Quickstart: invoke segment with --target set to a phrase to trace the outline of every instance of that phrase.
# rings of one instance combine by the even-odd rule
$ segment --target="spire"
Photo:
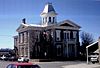
[[[53,4],[48,2],[45,6],[45,7],[42,13],[41,14],[41,15],[46,13],[53,12],[56,14],[57,14],[54,9],[52,5]]]

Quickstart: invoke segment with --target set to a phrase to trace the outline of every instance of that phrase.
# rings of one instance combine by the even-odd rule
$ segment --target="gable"
[[[62,26],[71,27],[82,28],[80,26],[69,20],[66,20],[62,21],[57,25]]]
[[[73,27],[73,26],[67,23],[63,23],[59,25],[62,26],[66,26]]]
[[[16,31],[19,31],[29,26],[26,24],[21,23],[21,24],[17,29]]]

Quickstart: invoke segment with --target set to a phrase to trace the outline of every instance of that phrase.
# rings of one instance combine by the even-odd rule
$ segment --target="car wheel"
[[[94,64],[95,64],[95,62],[91,62]]]

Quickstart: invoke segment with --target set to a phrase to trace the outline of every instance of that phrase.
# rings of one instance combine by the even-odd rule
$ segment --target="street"
[[[13,62],[5,61],[0,61],[0,68],[6,68],[7,65]]]
[[[90,63],[91,64],[86,64],[86,62],[80,61],[68,61],[60,62],[56,61],[58,62],[33,62],[33,64],[37,64],[40,65],[41,68],[100,68],[100,65],[98,63],[94,64]],[[14,62],[4,61],[0,61],[0,68],[6,68],[7,65],[11,63],[12,63]]]
[[[85,62],[81,61],[66,61],[62,62],[43,62],[38,64],[43,68],[100,68],[100,66],[97,62],[96,64],[91,64],[93,63],[88,64],[84,61]]]

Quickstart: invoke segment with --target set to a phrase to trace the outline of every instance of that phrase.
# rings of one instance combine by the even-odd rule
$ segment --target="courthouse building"
[[[44,57],[49,58],[71,58],[76,57],[74,58],[78,57],[79,53],[79,32],[80,26],[69,20],[65,20],[58,22],[57,21],[57,15],[58,15],[53,7],[51,3],[47,3],[44,8],[44,9],[40,15],[41,17],[41,25],[29,24],[24,20],[26,19],[23,19],[20,25],[17,29],[18,35],[16,36],[14,36],[14,46],[16,50],[16,54],[19,56],[28,56],[30,58],[46,58]]]

